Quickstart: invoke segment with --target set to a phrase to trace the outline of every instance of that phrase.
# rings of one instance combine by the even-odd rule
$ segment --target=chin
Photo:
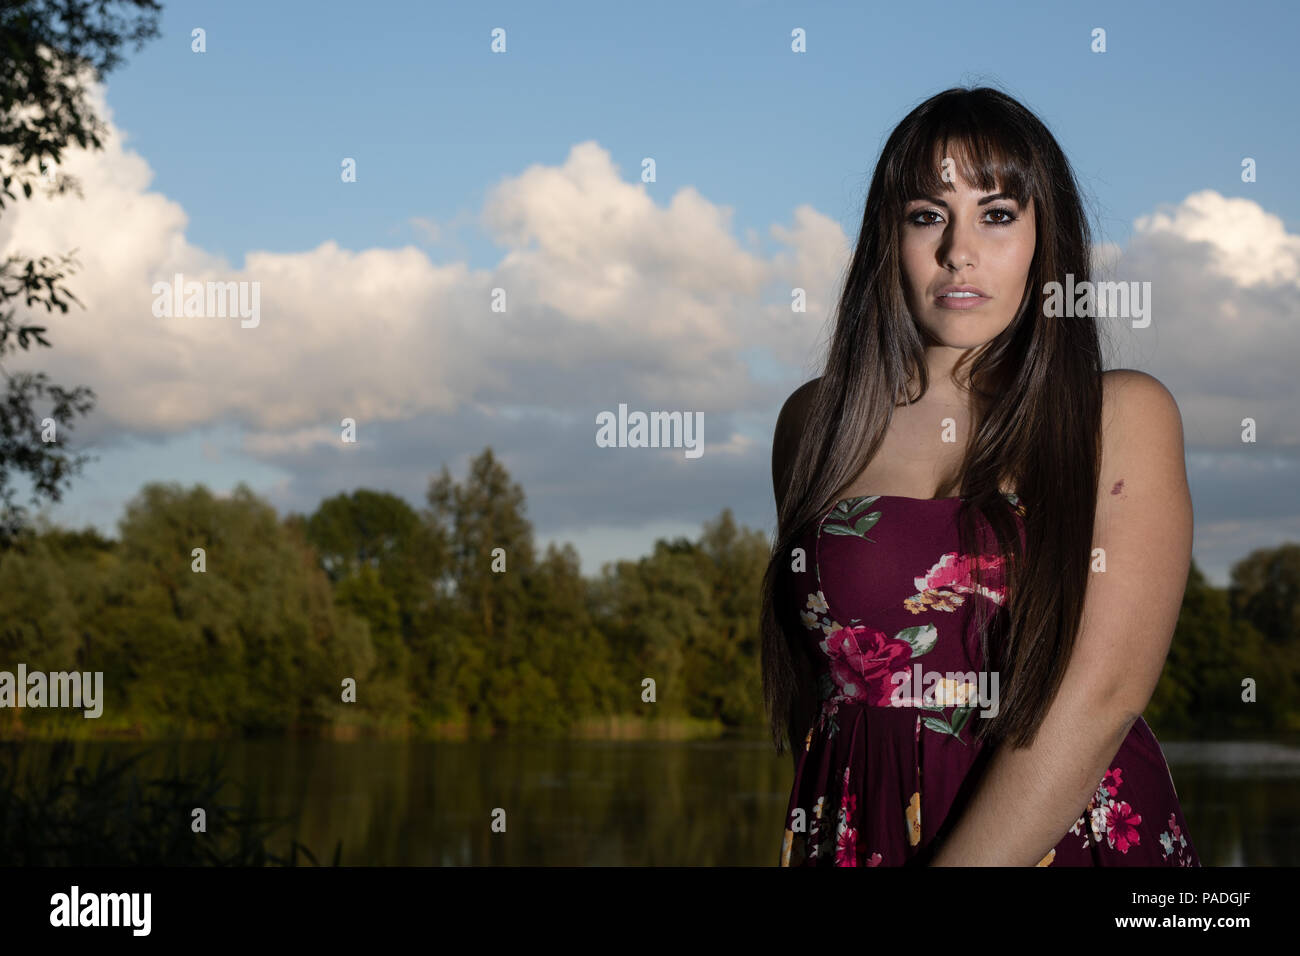
[[[1004,326],[991,328],[987,322],[958,319],[946,319],[940,323],[929,324],[925,326],[926,333],[937,344],[945,347],[967,349],[982,347],[998,335]]]

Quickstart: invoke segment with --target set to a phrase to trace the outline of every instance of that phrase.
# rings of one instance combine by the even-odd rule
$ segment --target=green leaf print
[[[907,627],[895,634],[895,639],[904,641],[912,647],[912,659],[929,652],[935,646],[938,636],[937,629],[931,624]]]
[[[841,512],[847,517],[850,518],[865,511],[869,506],[879,499],[879,495],[872,496],[862,496],[855,498],[846,499],[838,504],[836,511]]]
[[[965,746],[965,741],[961,740],[959,733],[960,727],[955,728],[949,724],[947,720],[941,717],[924,717],[921,722],[929,729],[945,735],[952,736]]]
[[[839,502],[822,524],[821,528],[825,533],[849,536],[857,536],[874,543],[866,534],[878,522],[882,512],[866,510],[881,496],[877,495],[849,499]]]
[[[955,735],[959,735],[961,731],[969,719],[975,708],[971,707],[958,707],[954,712],[951,721],[952,728]]]

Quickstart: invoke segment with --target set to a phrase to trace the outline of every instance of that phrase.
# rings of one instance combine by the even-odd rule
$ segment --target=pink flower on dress
[[[1112,797],[1116,795],[1122,782],[1122,768],[1114,768],[1107,771],[1100,786],[1099,793],[1104,792]]]
[[[855,828],[845,825],[841,825],[837,837],[836,866],[857,866],[856,840],[857,836]],[[842,808],[841,815],[846,812]]]
[[[877,867],[881,865],[882,859],[882,855],[878,852],[873,852],[865,864],[865,866],[872,867]]]
[[[836,838],[836,866],[857,866],[857,829],[851,825],[856,810],[857,796],[849,790],[850,768],[846,764],[842,782],[842,795],[838,818]]]
[[[918,593],[904,602],[908,610],[916,614],[926,609],[951,611],[962,603],[962,595],[979,593],[1001,606],[1005,599],[1003,558],[999,556],[971,556],[948,552],[926,574],[913,580]],[[973,578],[975,568],[981,572],[982,582],[977,589]]]
[[[913,647],[908,643],[869,627],[841,627],[820,644],[830,661],[829,670],[841,698],[855,702],[876,705],[888,705],[894,689],[890,676],[912,657]]]
[[[1087,849],[1088,840],[1084,832],[1084,826],[1090,827],[1093,838],[1098,843],[1105,837],[1112,848],[1118,847],[1126,854],[1128,846],[1139,844],[1138,831],[1125,824],[1131,814],[1131,824],[1141,822],[1141,817],[1135,814],[1129,804],[1114,800],[1122,783],[1122,768],[1116,767],[1108,769],[1084,812],[1071,828],[1069,833],[1083,836],[1082,848]],[[1116,834],[1117,820],[1120,828]]]
[[[1130,846],[1137,846],[1140,842],[1140,836],[1136,826],[1142,819],[1127,802],[1119,801],[1110,804],[1106,809],[1106,833],[1109,846],[1119,849],[1121,853],[1126,853]]]

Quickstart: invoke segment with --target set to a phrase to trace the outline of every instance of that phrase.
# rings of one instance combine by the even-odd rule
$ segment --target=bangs
[[[952,159],[952,174],[984,193],[1004,192],[1023,206],[1037,191],[1033,168],[1033,156],[1028,144],[1020,139],[1013,128],[991,116],[986,119],[965,113],[958,116],[931,115],[928,123],[903,147],[900,158],[898,190],[893,193],[901,205],[928,196],[939,197],[944,191],[955,191],[955,183],[943,181],[943,159]]]

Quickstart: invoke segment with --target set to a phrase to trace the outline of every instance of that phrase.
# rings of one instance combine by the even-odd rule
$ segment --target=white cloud
[[[334,433],[342,416],[371,422],[450,412],[462,403],[534,405],[568,411],[613,394],[658,406],[709,411],[768,404],[770,393],[751,379],[738,353],[746,347],[764,347],[786,359],[809,347],[826,314],[776,315],[759,304],[764,282],[804,285],[825,302],[839,262],[825,253],[843,242],[838,226],[808,209],[798,211],[794,229],[773,231],[795,248],[771,261],[741,246],[731,232],[730,213],[686,187],[658,206],[644,184],[624,181],[605,150],[593,142],[577,144],[559,167],[533,166],[492,189],[480,221],[508,251],[490,271],[433,263],[419,248],[348,250],[332,239],[297,253],[247,252],[242,270],[186,241],[187,215],[178,203],[149,189],[152,174],[143,158],[129,150],[98,90],[97,109],[111,129],[103,152],[70,151],[62,168],[83,180],[85,200],[71,197],[16,203],[0,221],[0,249],[38,254],[78,247],[81,267],[69,284],[86,306],[50,323],[55,349],[32,357],[58,381],[90,384],[100,397],[89,432],[178,433],[209,422],[234,420],[263,435],[250,449],[282,448],[321,428]],[[188,281],[259,282],[261,318],[257,328],[241,328],[238,318],[154,318],[152,286],[178,273]],[[425,237],[441,236],[437,222],[412,217]],[[492,291],[504,288],[508,312],[491,312]]]
[[[1205,190],[1189,195],[1175,207],[1138,218],[1135,222],[1136,231],[1144,236],[1168,235],[1191,243],[1206,242],[1210,253],[1208,261],[1217,273],[1244,287],[1300,283],[1300,236],[1288,234],[1280,217],[1268,213],[1253,201],[1242,198],[1227,198],[1212,190]]]
[[[1137,219],[1135,233],[1109,277],[1125,281],[1150,281],[1153,306],[1150,328],[1134,330],[1128,320],[1104,320],[1120,351],[1118,365],[1148,370],[1168,386],[1180,403],[1188,444],[1249,454],[1273,446],[1300,447],[1300,384],[1294,375],[1300,344],[1300,237],[1286,233],[1281,221],[1250,200],[1226,198],[1210,190],[1192,194],[1177,206]],[[1259,425],[1259,445],[1242,446],[1241,421],[1249,416]]]

